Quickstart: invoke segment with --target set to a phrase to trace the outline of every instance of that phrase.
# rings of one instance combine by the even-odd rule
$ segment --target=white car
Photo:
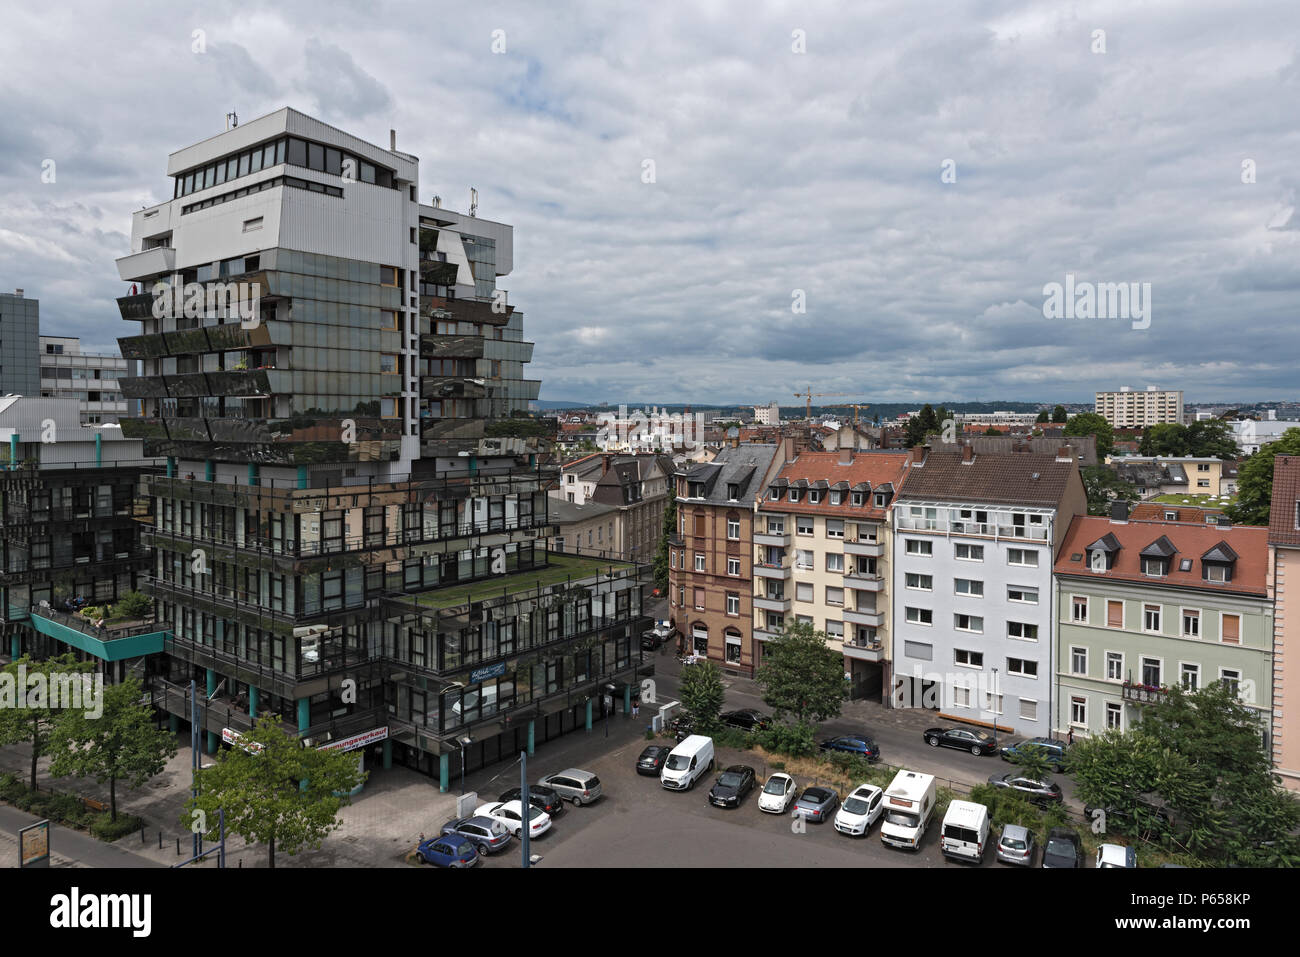
[[[771,775],[765,784],[759,796],[758,805],[761,811],[783,815],[797,797],[797,786],[793,778],[789,775],[779,772]]]
[[[1100,868],[1137,868],[1135,848],[1114,844],[1101,844],[1097,850],[1095,867]]]
[[[501,823],[516,837],[520,836],[522,823],[521,803],[518,799],[503,803],[493,803],[482,805],[476,809],[475,816],[483,816]],[[534,806],[530,806],[530,837],[535,838],[549,830],[551,823],[551,818],[546,812]]]
[[[839,832],[853,836],[865,835],[883,812],[883,792],[881,788],[864,783],[854,790],[845,800],[837,811],[833,820],[834,827]]]

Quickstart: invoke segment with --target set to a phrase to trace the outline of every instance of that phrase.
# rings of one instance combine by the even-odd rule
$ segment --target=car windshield
[[[781,794],[785,792],[786,788],[786,779],[774,778],[769,779],[764,788],[764,793],[773,794]]]
[[[919,817],[913,813],[895,810],[889,810],[885,816],[885,822],[907,828],[914,828],[918,826],[919,821]]]
[[[732,773],[728,772],[719,777],[718,784],[723,787],[735,787],[739,786],[743,779],[742,775],[738,773]]]
[[[667,760],[666,767],[669,770],[683,770],[689,768],[690,758],[688,755],[680,754],[671,754]]]
[[[1004,838],[1002,842],[1003,846],[1010,849],[1023,850],[1025,846],[1025,841],[1018,839],[1008,838]]]
[[[534,821],[545,815],[545,812],[535,806],[530,805],[530,820]]]
[[[850,797],[845,801],[843,806],[846,811],[853,814],[862,814],[866,813],[868,809],[868,805],[867,801],[859,797]]]

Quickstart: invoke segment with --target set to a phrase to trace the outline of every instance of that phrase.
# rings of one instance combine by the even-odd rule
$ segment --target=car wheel
[[[423,854],[417,852],[417,865],[424,865],[428,863]]]
[[[931,736],[927,739],[927,743],[932,747],[938,747],[939,743],[939,739],[935,736]]]
[[[693,777],[689,782],[687,786],[688,791],[692,790],[695,784],[695,780]]]
[[[980,746],[976,745],[971,747],[971,754],[978,756],[981,754],[981,750]]]
[[[580,796],[575,795],[572,799],[573,807],[582,807],[582,800]]]

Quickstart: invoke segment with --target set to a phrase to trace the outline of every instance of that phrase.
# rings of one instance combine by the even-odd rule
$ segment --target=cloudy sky
[[[796,389],[859,393],[867,400],[1089,400],[1096,388],[1182,387],[1190,400],[1298,398],[1300,218],[1294,211],[1300,174],[1300,3],[1279,2],[1017,2],[581,4],[278,2],[274,4],[92,3],[9,7],[0,40],[0,287],[40,298],[43,332],[76,335],[103,349],[136,329],[117,318],[115,259],[129,252],[130,212],[172,196],[166,154],[221,131],[229,109],[246,121],[289,104],[382,146],[396,127],[399,148],[421,157],[420,195],[463,210],[476,186],[480,215],[516,225],[516,271],[503,282],[537,346],[531,374],[543,378],[543,400],[719,403],[792,399]],[[1091,283],[1150,283],[1150,319],[1044,317],[1044,286]],[[44,162],[53,159],[55,182],[41,182]]]

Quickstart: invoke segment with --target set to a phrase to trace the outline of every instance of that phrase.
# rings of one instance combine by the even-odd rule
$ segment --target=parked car
[[[552,819],[564,813],[563,800],[557,791],[552,788],[541,785],[529,784],[529,801],[531,805],[547,813]],[[515,787],[504,792],[498,797],[498,801],[503,802],[518,801],[521,796],[521,788]]]
[[[639,775],[658,776],[668,756],[671,752],[671,748],[658,745],[650,745],[643,750],[637,759],[636,770]]]
[[[1003,828],[997,847],[996,860],[1005,863],[1032,867],[1037,848],[1033,832],[1024,826],[1007,823]]]
[[[1052,869],[1069,868],[1082,868],[1084,861],[1082,845],[1078,834],[1069,828],[1055,827],[1050,830],[1044,848],[1040,867]]]
[[[554,789],[564,799],[570,800],[576,806],[591,804],[601,796],[602,792],[600,780],[594,773],[585,770],[570,768],[554,774],[543,776],[538,782],[544,786]]]
[[[459,835],[472,841],[481,853],[491,854],[504,849],[512,839],[511,831],[502,823],[486,817],[473,816],[467,818],[453,819],[444,824],[441,830],[441,835]]]
[[[797,784],[790,775],[778,771],[769,777],[760,794],[758,804],[760,811],[771,813],[782,814],[787,810],[797,794]]]
[[[500,822],[515,836],[520,836],[523,824],[523,810],[519,799],[508,802],[498,802],[481,805],[476,811],[476,816],[487,817]],[[551,817],[540,809],[529,805],[529,836],[534,839],[551,828]]]
[[[746,731],[754,731],[766,729],[770,724],[770,717],[754,709],[741,709],[722,713],[718,718],[723,725]]]
[[[1103,844],[1098,847],[1096,855],[1096,868],[1137,868],[1136,848],[1115,844]]]
[[[473,866],[479,859],[479,853],[473,841],[458,834],[447,834],[428,839],[422,842],[417,849],[417,859],[420,864],[431,864],[435,866],[453,868],[467,868]]]
[[[670,753],[660,773],[661,784],[664,788],[676,790],[692,790],[697,781],[714,768],[715,764],[714,744],[712,738],[702,735],[690,735],[681,741]]]
[[[1066,762],[1068,745],[1065,740],[1042,737],[1037,737],[1018,742],[1000,749],[1000,755],[1005,760],[1011,760],[1020,753],[1021,749],[1034,746],[1044,749],[1047,753],[1047,758],[1052,765],[1055,772],[1060,773],[1064,768]]]
[[[869,784],[862,784],[849,795],[837,811],[833,820],[834,827],[839,832],[853,836],[865,836],[883,811],[883,789]]]
[[[725,807],[738,807],[748,793],[755,787],[756,775],[753,768],[745,765],[734,765],[725,769],[715,782],[709,793],[709,802],[714,805]]]
[[[815,786],[805,789],[793,806],[792,814],[822,824],[836,809],[840,804],[837,792],[828,788]]]
[[[994,787],[1010,789],[1019,793],[1035,803],[1046,804],[1062,801],[1063,795],[1060,786],[1053,782],[1041,782],[1013,773],[993,774],[988,779],[988,783]]]
[[[871,736],[865,733],[858,733],[838,736],[824,740],[819,744],[820,750],[852,753],[865,758],[870,761],[877,761],[880,757],[880,749]]]
[[[980,729],[958,727],[930,728],[923,733],[924,740],[932,747],[944,746],[968,751],[976,755],[991,755],[997,752],[994,736]]]
[[[668,639],[671,633],[671,628],[664,626],[656,626],[655,628],[642,632],[641,639],[641,645],[643,650],[655,650],[662,646]]]

